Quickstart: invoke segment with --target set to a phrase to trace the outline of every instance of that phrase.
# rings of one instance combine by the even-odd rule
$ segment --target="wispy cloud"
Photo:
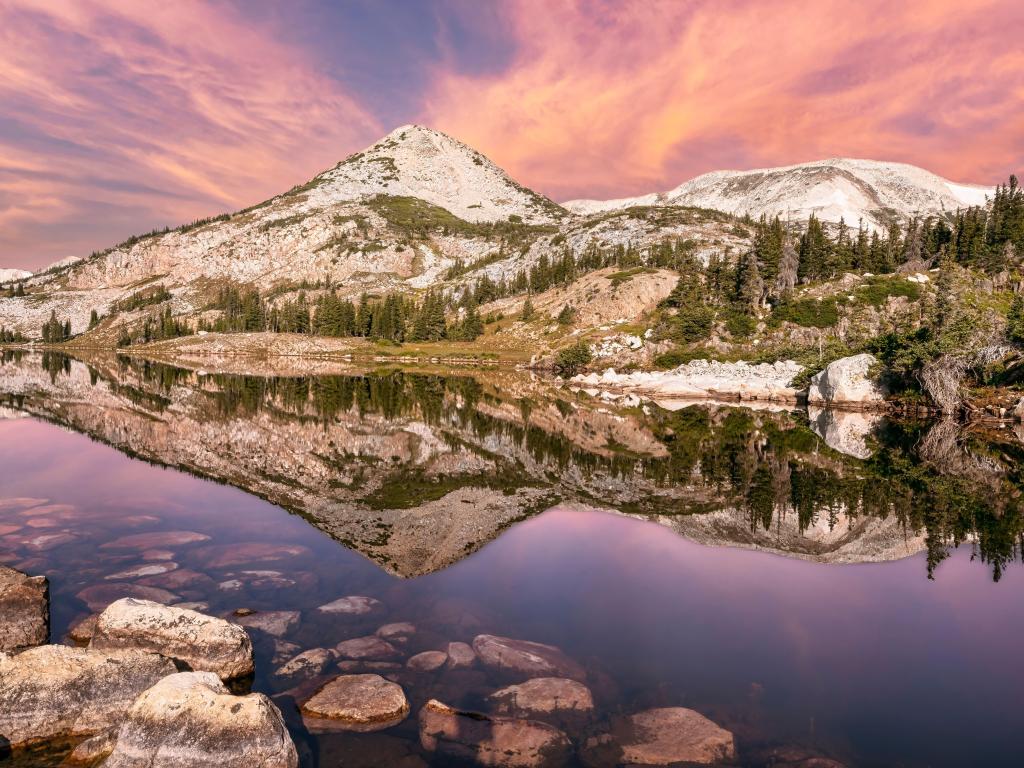
[[[736,0],[728,2],[649,2],[632,4],[536,0],[508,3],[505,24],[519,42],[517,57],[504,71],[482,75],[439,72],[425,110],[425,120],[479,147],[526,182],[554,196],[611,196],[668,188],[700,172],[727,166],[775,165],[841,155],[897,160],[918,164],[958,180],[996,182],[1024,162],[1024,48],[1024,4],[1011,0],[966,3],[940,0],[900,3],[871,0],[857,3]]]
[[[0,5],[0,256],[4,262],[34,264],[84,249],[109,244],[108,239],[152,226],[179,222],[261,199],[303,180],[380,134],[382,127],[337,81],[321,75],[310,52],[278,44],[270,28],[262,28],[222,4],[49,0],[9,0]]]

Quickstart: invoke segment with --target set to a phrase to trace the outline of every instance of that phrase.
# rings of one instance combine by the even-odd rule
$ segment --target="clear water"
[[[876,424],[867,461],[841,454],[817,438],[802,413],[752,413],[739,409],[627,412],[611,440],[565,430],[576,416],[603,429],[607,408],[583,399],[561,421],[544,419],[545,395],[506,397],[513,385],[390,373],[302,382],[214,377],[108,361],[92,365],[27,357],[0,367],[0,389],[7,401],[0,429],[0,562],[51,578],[54,642],[97,600],[95,586],[128,592],[140,584],[169,590],[177,599],[206,602],[214,615],[236,610],[301,611],[301,623],[282,639],[255,632],[258,673],[253,687],[276,697],[309,764],[386,765],[431,758],[419,751],[414,717],[383,734],[316,736],[306,732],[296,711],[296,692],[269,674],[296,649],[331,646],[388,622],[411,621],[420,629],[407,654],[488,633],[552,643],[587,666],[601,715],[672,704],[695,708],[736,733],[743,763],[755,766],[765,745],[793,745],[855,765],[948,766],[1016,764],[1022,715],[1024,604],[1016,436],[955,433],[927,439],[933,425]],[[462,507],[443,508],[446,495],[478,486],[486,475],[503,500],[537,493],[529,508],[515,508],[515,523],[495,526],[439,566],[401,548],[408,512],[440,503],[449,524]],[[498,684],[482,672],[417,676],[398,672],[415,710],[430,697],[473,708]],[[359,456],[317,475],[303,460],[324,441],[368,447],[373,437],[418,434],[406,461]],[[321,618],[314,608],[343,595],[368,595],[384,602],[387,612],[363,622]],[[210,540],[183,546],[104,548],[123,535],[182,530],[205,534]],[[152,549],[167,549],[178,571],[148,577],[108,577],[155,561]],[[344,515],[353,510],[380,521],[380,538],[358,538]],[[457,525],[423,530],[421,546],[440,549]],[[276,463],[254,474],[252,439],[261,440]],[[356,394],[329,397],[329,409],[311,391],[355,390]],[[187,447],[174,426],[205,430]],[[262,431],[275,424],[289,439],[284,448]],[[166,581],[184,571],[196,572],[188,584]],[[498,462],[489,469],[465,457]]]

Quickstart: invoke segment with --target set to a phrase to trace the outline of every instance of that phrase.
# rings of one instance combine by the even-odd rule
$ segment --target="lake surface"
[[[412,621],[418,628],[406,654],[490,633],[554,644],[586,666],[601,716],[672,704],[694,708],[736,734],[743,765],[763,765],[764,748],[792,745],[857,766],[1015,765],[1024,718],[1024,571],[1021,567],[1021,442],[1012,432],[966,432],[953,425],[905,424],[804,413],[719,407],[621,408],[504,372],[449,377],[399,371],[278,379],[205,374],[113,358],[89,361],[8,355],[0,373],[0,562],[51,578],[54,642],[77,620],[122,594],[161,594],[169,600],[205,603],[209,614],[299,612],[281,636],[256,630],[256,689],[275,697],[310,765],[422,765],[414,717],[381,734],[309,735],[296,713],[296,684],[276,680],[272,670],[299,651],[371,633],[382,623]],[[478,709],[499,683],[480,671],[417,676],[395,669],[416,711],[428,697]],[[315,609],[346,594],[369,596],[383,603],[378,614],[360,621],[327,616]],[[162,533],[198,533],[190,543],[168,543]]]

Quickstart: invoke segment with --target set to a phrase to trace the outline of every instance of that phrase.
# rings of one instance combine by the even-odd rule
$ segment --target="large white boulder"
[[[93,649],[134,649],[160,654],[184,663],[192,670],[214,672],[224,681],[248,675],[254,671],[252,642],[244,629],[227,621],[186,609],[166,606],[155,602],[124,597],[108,606],[98,618],[90,645]]]
[[[65,738],[92,736],[120,722],[137,697],[160,679],[177,671],[171,660],[158,655],[136,651],[97,651],[57,645],[46,645],[27,650],[15,656],[0,655],[0,734],[15,747]]]
[[[140,695],[131,707],[117,733],[116,744],[110,756],[103,764],[104,768],[276,768],[298,768],[298,758],[295,746],[285,726],[280,712],[267,696],[257,693],[241,696],[232,695],[215,674],[208,672],[186,672],[166,677]]]
[[[885,398],[886,392],[883,386],[871,377],[870,369],[878,362],[873,355],[863,353],[834,361],[812,377],[807,395],[808,403],[816,405],[831,405],[865,407],[882,403]]]
[[[41,576],[32,577],[13,569],[0,565],[0,652],[13,652],[47,642],[49,630],[49,591],[47,579]]]

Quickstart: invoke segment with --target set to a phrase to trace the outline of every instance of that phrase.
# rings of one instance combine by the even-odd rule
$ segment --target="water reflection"
[[[865,415],[698,406],[669,410],[653,405],[616,411],[603,403],[503,371],[461,376],[395,370],[316,377],[264,377],[211,374],[122,357],[75,361],[61,354],[8,358],[0,372],[0,390],[9,406],[59,422],[134,455],[235,485],[301,514],[339,540],[399,575],[416,576],[456,562],[511,525],[561,501],[577,501],[655,520],[701,542],[758,548],[828,562],[859,562],[895,559],[926,549],[929,577],[952,548],[967,543],[998,581],[1008,564],[1020,558],[1024,518],[1020,502],[1022,445],[1012,433],[964,430],[952,423],[899,423]]]

